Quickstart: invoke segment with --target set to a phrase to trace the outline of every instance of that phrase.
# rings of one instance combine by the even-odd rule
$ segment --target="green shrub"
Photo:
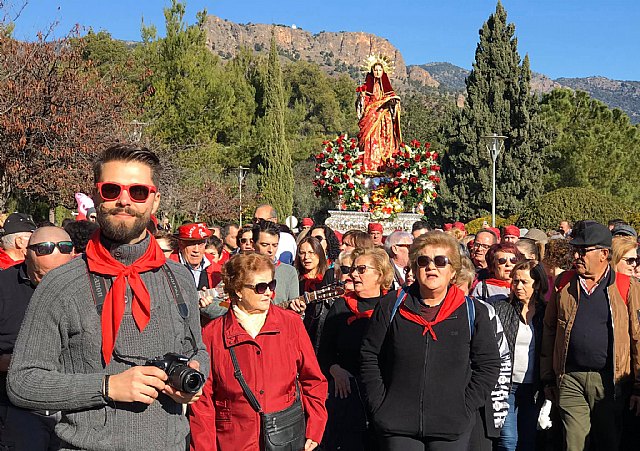
[[[610,219],[618,218],[629,220],[635,219],[636,223],[640,222],[640,215],[616,198],[591,189],[581,188],[561,188],[541,196],[539,200],[530,204],[521,212],[517,224],[520,227],[530,228],[534,227],[544,230],[551,230],[557,228],[563,219],[574,223],[579,220],[592,219],[606,225]]]

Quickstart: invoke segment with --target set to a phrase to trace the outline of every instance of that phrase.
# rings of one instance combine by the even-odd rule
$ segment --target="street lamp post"
[[[495,227],[496,221],[495,222],[496,215],[495,211],[496,207],[496,161],[500,153],[504,148],[504,143],[507,137],[495,133],[485,136],[481,136],[486,148],[490,155],[492,160],[492,227]]]
[[[241,229],[243,224],[242,221],[242,189],[243,183],[248,173],[249,169],[241,166],[237,168],[238,172],[239,190],[239,226]]]

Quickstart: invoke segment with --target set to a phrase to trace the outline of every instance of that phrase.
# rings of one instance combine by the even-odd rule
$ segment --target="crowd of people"
[[[1,229],[0,269],[0,449],[33,450],[352,450],[640,450],[640,257],[636,230],[619,219],[606,225],[590,220],[560,223],[557,230],[484,227],[471,235],[460,221],[436,227],[420,220],[410,230],[385,231],[381,223],[370,223],[366,230],[337,231],[304,217],[300,230],[290,231],[270,205],[259,205],[250,224],[213,227],[187,220],[173,230],[168,221],[158,221],[160,161],[152,151],[122,144],[107,148],[94,166],[95,216],[63,223],[36,225],[27,213],[8,214]]]

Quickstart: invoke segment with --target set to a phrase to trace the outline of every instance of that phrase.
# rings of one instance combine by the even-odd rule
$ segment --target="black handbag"
[[[304,449],[306,441],[306,425],[304,412],[299,391],[297,379],[296,382],[296,398],[293,404],[289,407],[278,412],[268,413],[263,412],[262,408],[258,401],[246,382],[242,373],[233,347],[229,348],[234,368],[234,376],[238,381],[251,407],[260,415],[261,421],[262,451],[300,451]]]

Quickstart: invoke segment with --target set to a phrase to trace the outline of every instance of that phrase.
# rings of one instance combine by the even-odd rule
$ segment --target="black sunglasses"
[[[32,250],[39,256],[48,255],[52,254],[55,248],[57,247],[61,254],[71,254],[74,247],[72,241],[61,241],[59,242],[45,242],[32,244],[28,246],[28,249]]]
[[[251,288],[258,294],[264,294],[267,290],[268,289],[272,292],[274,292],[276,287],[276,281],[275,279],[271,281],[267,283],[268,282],[263,282],[253,285],[249,284],[245,284],[244,287]]]
[[[421,255],[417,258],[416,262],[419,267],[429,267],[433,262],[437,268],[443,268],[447,266],[450,262],[447,256],[439,255],[435,256],[433,259],[428,256]]]
[[[623,260],[629,265],[636,265],[636,266],[640,265],[640,257],[623,257],[622,260]]]
[[[573,247],[573,252],[578,254],[580,257],[584,257],[588,253],[592,251],[597,250],[605,249],[606,248],[598,247],[589,248],[579,247]]]
[[[248,244],[253,242],[253,239],[251,238],[241,238],[240,241],[241,244]]]
[[[312,238],[314,238],[318,240],[320,242],[322,242],[325,238],[322,236],[313,236],[312,234]]]
[[[343,275],[347,275],[350,274],[351,268],[350,266],[344,265],[340,265],[340,270]]]
[[[508,262],[509,260],[512,264],[516,264],[518,262],[518,258],[517,257],[513,257],[507,258],[503,257],[497,259],[498,264],[502,265]]]
[[[348,274],[350,274],[357,271],[357,273],[361,275],[365,273],[367,268],[375,269],[377,269],[370,266],[364,265],[356,265],[358,266],[353,266],[349,268]]]

